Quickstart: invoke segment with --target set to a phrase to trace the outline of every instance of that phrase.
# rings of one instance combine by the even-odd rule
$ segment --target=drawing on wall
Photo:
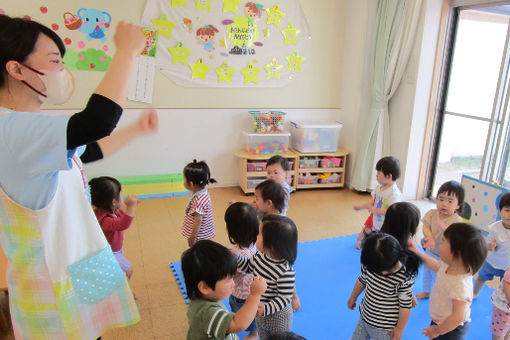
[[[141,22],[144,26],[153,26],[159,36],[156,61],[159,70],[178,85],[192,87],[282,87],[303,73],[310,58],[311,40],[310,30],[303,11],[298,0],[259,1],[227,0],[210,1],[202,0],[147,0]]]
[[[66,53],[64,57],[64,63],[69,70],[77,70],[98,71],[103,72],[107,70],[111,61],[112,57],[109,53],[108,36],[109,29],[112,24],[112,16],[107,12],[100,9],[88,8],[81,8],[61,10],[55,5],[48,3],[38,7],[34,6],[32,11],[21,16],[28,20],[35,20],[51,28],[54,32],[60,36],[64,43],[66,48]],[[20,16],[8,13],[4,10],[0,10],[1,14]]]
[[[461,182],[465,192],[465,203],[467,207],[467,219],[475,225],[480,227],[484,232],[488,232],[487,227],[501,218],[499,210],[499,202],[502,195],[510,190],[500,186],[477,179],[467,175],[463,175]]]

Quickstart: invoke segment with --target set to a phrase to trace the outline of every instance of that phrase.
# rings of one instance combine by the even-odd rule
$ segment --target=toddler
[[[129,261],[123,255],[123,250],[124,230],[129,228],[133,220],[136,206],[140,202],[137,196],[133,195],[128,195],[123,202],[121,192],[121,184],[117,179],[106,176],[93,178],[89,182],[91,201],[95,214],[106,238],[112,249],[113,253],[121,268],[125,273],[129,280],[133,273],[133,269]]]
[[[376,165],[376,179],[379,184],[372,192],[373,199],[368,203],[361,205],[353,205],[354,210],[367,209],[370,214],[364,226],[357,239],[357,249],[360,249],[364,237],[372,231],[378,231],[381,229],[386,211],[392,204],[402,200],[402,195],[396,184],[396,180],[400,177],[400,164],[398,159],[394,157],[388,156],[380,159]]]
[[[416,234],[420,219],[420,211],[414,204],[407,202],[398,202],[393,204],[387,209],[382,227],[380,231],[394,236],[399,242],[400,246],[404,249],[408,249],[408,244],[413,236]]]
[[[439,249],[440,257],[439,261],[423,253],[419,252],[414,244],[410,244],[410,249],[418,254],[429,269],[437,273],[437,278],[430,296],[429,310],[432,321],[429,327],[424,328],[423,334],[430,339],[465,339],[469,327],[470,317],[470,308],[473,297],[473,276],[483,264],[487,255],[487,247],[486,242],[480,230],[476,227],[467,223],[453,223],[444,231]]]
[[[412,289],[420,262],[419,258],[410,251],[402,249],[397,239],[386,233],[374,232],[367,236],[363,244],[361,255],[361,274],[356,282],[347,304],[349,309],[354,309],[358,297],[365,289],[365,293],[359,309],[361,316],[352,336],[351,340],[368,339],[392,339],[397,340],[401,339],[405,327],[409,318],[412,305]]]
[[[263,182],[259,183],[255,188],[255,200],[253,204],[257,211],[259,213],[264,216],[271,215],[281,215],[284,208],[285,207],[286,193],[285,189],[282,186],[272,179],[268,179]]]
[[[199,340],[214,339],[225,339],[232,340],[239,339],[235,333],[243,331],[248,327],[253,320],[260,302],[261,296],[266,291],[266,283],[263,278],[255,277],[250,287],[250,293],[242,307],[235,313],[228,312],[222,300],[230,296],[234,288],[233,276],[235,275],[237,268],[236,258],[227,248],[211,240],[200,240],[183,253],[181,260],[186,289],[189,300],[188,313],[189,327],[187,339]]]
[[[185,216],[181,234],[188,239],[188,245],[191,246],[198,240],[210,239],[214,237],[215,233],[210,196],[206,188],[207,184],[216,182],[210,175],[210,171],[208,165],[203,161],[198,162],[194,160],[186,166],[183,171],[184,183],[184,187],[193,193],[189,200],[185,212]]]
[[[286,197],[285,204],[281,213],[281,215],[285,216],[289,206],[290,194],[293,190],[292,186],[289,185],[287,181],[288,173],[291,170],[289,161],[286,158],[279,155],[275,155],[268,160],[266,164],[267,178],[275,181],[281,185],[285,189]]]
[[[486,261],[480,270],[475,283],[474,292],[474,297],[477,297],[486,280],[491,280],[496,276],[502,278],[505,273],[505,271],[510,265],[510,192],[506,192],[500,199],[499,206],[501,220],[494,223],[489,226],[489,234],[487,238],[489,254]]]
[[[491,297],[493,305],[491,328],[492,338],[494,340],[502,340],[510,338],[510,289],[510,267],[506,271],[497,288],[494,292]]]
[[[256,251],[256,241],[259,231],[259,223],[257,213],[254,207],[248,203],[240,202],[236,202],[228,207],[225,214],[225,219],[229,240],[233,246],[229,249],[235,256],[240,255],[246,258],[252,258]],[[250,285],[253,280],[253,275],[244,273],[238,270],[233,278],[235,286],[229,300],[230,306],[233,313],[237,312],[244,304],[250,293]],[[250,333],[244,338],[245,340],[258,338],[254,319],[246,330]]]
[[[256,318],[257,329],[261,340],[266,340],[272,332],[290,331],[293,316],[291,302],[294,290],[295,272],[292,266],[296,259],[298,234],[297,229],[293,221],[287,217],[278,215],[267,215],[262,220],[256,244],[258,251],[251,259],[238,255],[238,268],[244,272],[260,276],[267,281],[267,291],[262,295]]]
[[[464,190],[460,183],[455,181],[449,181],[442,184],[438,190],[436,201],[437,209],[433,209],[426,213],[422,220],[423,224],[423,231],[424,237],[422,240],[422,245],[425,250],[426,254],[439,261],[439,249],[443,233],[452,223],[462,222],[462,218],[457,214],[461,209],[464,199]],[[428,298],[435,279],[435,272],[424,267],[423,278],[423,292],[417,294],[417,299],[423,299]]]

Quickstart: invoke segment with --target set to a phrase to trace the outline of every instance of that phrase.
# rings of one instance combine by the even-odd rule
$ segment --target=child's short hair
[[[385,176],[392,175],[392,180],[395,181],[400,177],[400,164],[399,160],[395,157],[391,156],[387,156],[380,159],[376,164],[376,169],[377,171],[381,171]]]
[[[399,242],[402,248],[407,249],[407,243],[410,238],[415,235],[419,224],[421,215],[419,209],[414,204],[407,202],[398,202],[389,206],[385,214],[384,221],[380,231],[394,236]]]
[[[261,231],[263,239],[263,246],[270,250],[271,254],[281,259],[287,260],[291,265],[295,262],[297,255],[297,246],[298,234],[297,227],[291,219],[285,216],[275,215],[268,215],[263,218]]]
[[[444,183],[439,187],[436,197],[440,195],[438,194],[445,193],[448,195],[452,196],[452,195],[456,197],[458,201],[459,207],[457,210],[457,213],[460,213],[462,210],[464,199],[465,194],[464,189],[460,183],[456,181],[452,180]]]
[[[193,184],[198,186],[203,187],[210,183],[214,183],[217,181],[211,177],[209,168],[205,161],[198,162],[195,158],[193,161],[184,167],[183,172],[184,179],[188,182],[193,182]]]
[[[255,190],[259,191],[263,200],[266,201],[271,200],[274,208],[280,212],[282,212],[285,207],[286,192],[282,185],[271,179],[268,179],[256,185]]]
[[[461,257],[463,263],[468,269],[470,273],[474,275],[481,267],[485,261],[488,251],[486,241],[480,229],[469,223],[460,222],[451,224],[444,232],[444,238],[448,240],[450,244],[450,249],[454,257]]]
[[[121,191],[121,186],[120,182],[116,179],[112,177],[106,176],[102,176],[100,177],[96,177],[91,179],[88,184],[90,189],[91,203],[96,207],[102,209],[106,211],[112,211],[112,201],[118,198]]]
[[[305,340],[307,339],[293,332],[289,331],[280,331],[282,332],[271,333],[267,339],[268,340]]]
[[[259,222],[256,210],[252,205],[244,202],[236,202],[229,206],[226,211],[224,217],[226,224],[229,240],[232,244],[236,244],[241,248],[249,248],[254,242],[255,244],[259,231]]]
[[[216,282],[225,278],[234,276],[237,270],[237,261],[234,255],[227,248],[220,244],[210,240],[201,240],[196,242],[193,246],[182,253],[181,262],[186,288],[187,294],[189,298],[202,296],[197,286],[202,280],[210,289],[215,289]]]
[[[289,171],[290,169],[290,164],[288,160],[280,155],[274,155],[276,156],[272,156],[267,162],[265,167],[276,164],[280,164],[280,165],[284,171]]]
[[[499,204],[499,211],[506,207],[506,208],[510,208],[510,192],[507,192],[501,196]]]
[[[389,271],[396,266],[399,260],[405,268],[405,272],[411,275],[417,274],[419,266],[421,262],[418,256],[412,252],[401,247],[399,241],[394,237],[388,234],[380,232],[371,232],[365,239],[362,247],[361,258],[361,262],[369,271],[380,274],[385,271]]]

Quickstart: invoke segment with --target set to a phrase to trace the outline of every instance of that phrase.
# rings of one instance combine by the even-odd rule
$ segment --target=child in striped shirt
[[[253,257],[249,259],[239,255],[237,260],[239,269],[247,273],[252,273],[265,279],[267,283],[267,291],[262,295],[256,318],[256,323],[259,334],[261,340],[266,340],[272,332],[290,331],[293,315],[291,303],[294,291],[295,277],[295,272],[292,266],[296,259],[298,234],[297,229],[293,221],[287,217],[278,215],[267,215],[261,221],[259,234],[257,238],[256,245],[259,250]]]
[[[252,258],[256,251],[256,242],[259,231],[259,223],[257,213],[254,207],[248,203],[241,202],[237,202],[230,205],[225,212],[225,219],[229,241],[233,244],[230,250],[235,256],[240,255],[246,258]],[[230,297],[229,302],[232,312],[237,312],[244,304],[250,293],[250,286],[253,279],[253,274],[242,273],[238,268],[233,278],[235,285],[234,289]],[[252,339],[256,340],[258,336],[254,319],[247,329],[245,330],[250,333],[243,339],[248,340]]]
[[[402,249],[397,239],[387,233],[373,232],[366,237],[363,244],[361,256],[361,273],[355,285],[347,304],[349,309],[354,309],[358,297],[364,289],[365,293],[359,309],[361,316],[352,336],[351,340],[374,339],[390,339],[397,340],[401,339],[405,327],[409,318],[412,305],[412,289],[420,262],[419,257],[410,251]]]
[[[207,184],[216,182],[210,175],[210,171],[208,165],[203,161],[198,162],[194,159],[193,162],[186,165],[183,171],[184,183],[184,187],[192,192],[192,196],[190,198],[185,211],[185,216],[181,232],[183,236],[187,238],[190,247],[198,240],[212,239],[215,235],[214,225],[212,211],[212,206],[209,193],[206,188]]]

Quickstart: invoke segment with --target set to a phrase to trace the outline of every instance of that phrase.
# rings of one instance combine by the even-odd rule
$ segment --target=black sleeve
[[[73,149],[79,146],[88,144],[96,141],[111,134],[120,118],[122,114],[122,109],[118,104],[107,98],[98,94],[93,94],[90,98],[84,110],[71,116],[68,122],[67,129],[67,150]]]
[[[86,148],[84,152],[80,157],[81,161],[84,163],[89,163],[103,158],[103,154],[101,149],[98,143],[97,142],[93,142],[88,144],[87,144]]]

